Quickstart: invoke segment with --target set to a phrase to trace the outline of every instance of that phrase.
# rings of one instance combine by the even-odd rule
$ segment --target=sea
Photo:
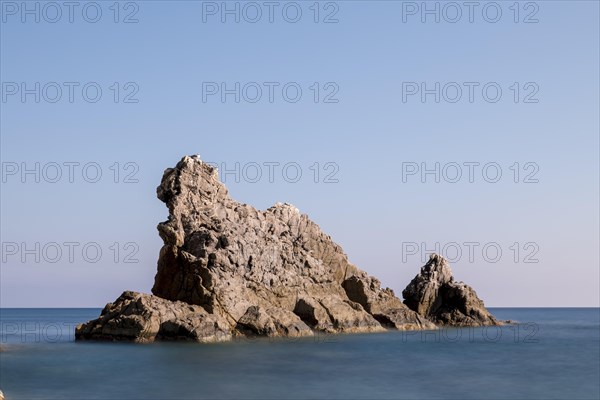
[[[0,388],[7,400],[32,399],[317,399],[593,399],[600,399],[600,308],[490,308],[498,319],[516,321],[514,325],[480,328],[450,328],[433,331],[408,332],[394,331],[370,334],[317,335],[311,338],[293,339],[239,339],[217,344],[177,343],[156,343],[150,344],[75,342],[74,329],[77,324],[98,317],[100,309],[5,309],[0,309]]]

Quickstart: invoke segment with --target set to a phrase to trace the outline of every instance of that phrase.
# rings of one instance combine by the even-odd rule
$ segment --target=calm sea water
[[[497,328],[447,329],[436,332],[390,332],[378,334],[321,336],[294,340],[243,340],[220,344],[165,343],[145,345],[105,343],[73,342],[74,325],[98,316],[101,309],[0,309],[0,386],[7,399],[225,399],[235,398],[268,399],[525,399],[600,399],[600,309],[495,309],[491,311],[499,318],[519,321],[520,325]]]

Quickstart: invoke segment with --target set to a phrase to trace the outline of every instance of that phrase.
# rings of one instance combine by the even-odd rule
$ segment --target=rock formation
[[[112,304],[108,304],[99,318],[77,327],[77,339],[100,339],[146,341],[184,338],[197,341],[216,341],[229,339],[232,335],[309,336],[315,331],[332,332],[371,332],[384,330],[384,326],[399,329],[434,329],[434,325],[406,307],[389,289],[382,290],[378,281],[351,264],[339,246],[305,215],[289,204],[277,204],[263,212],[230,199],[226,188],[218,179],[217,170],[195,157],[184,157],[174,169],[167,169],[157,190],[158,198],[168,205],[169,219],[157,226],[163,242],[152,296],[127,291]]]
[[[428,263],[421,268],[420,272],[403,291],[404,302],[410,309],[415,311],[420,315],[440,325],[464,326],[501,325],[498,321],[488,312],[483,303],[471,287],[462,282],[456,282],[453,277],[447,260],[436,254],[432,254]]]
[[[188,340],[207,342],[228,340],[237,335],[282,336],[309,336],[316,332],[375,332],[387,329],[435,329],[435,325],[426,318],[429,314],[409,301],[406,306],[390,289],[382,289],[379,281],[350,263],[341,248],[313,222],[292,205],[279,203],[264,212],[231,199],[225,186],[219,181],[216,169],[193,156],[183,158],[175,168],[167,169],[157,190],[158,198],[167,204],[169,212],[168,220],[157,225],[164,244],[160,252],[152,295],[125,292],[113,303],[107,305],[99,318],[76,327],[76,339],[125,340],[144,342],[156,340]]]
[[[173,302],[156,296],[126,291],[113,303],[109,303],[102,311],[99,318],[77,327],[76,338],[80,339],[89,338],[100,340],[118,340],[144,342],[151,342],[157,340],[175,340],[179,339],[203,342],[215,342],[231,340],[231,331],[228,323],[217,315],[208,313],[202,307],[177,301]]]

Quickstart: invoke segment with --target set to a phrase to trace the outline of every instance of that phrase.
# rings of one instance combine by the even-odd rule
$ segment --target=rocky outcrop
[[[157,272],[151,295],[126,292],[113,303],[107,305],[99,318],[76,328],[76,339],[152,341],[182,339],[203,342],[228,340],[237,335],[284,337],[310,336],[317,332],[374,332],[388,329],[436,329],[424,313],[412,311],[389,289],[382,289],[379,281],[350,263],[341,248],[313,222],[292,205],[278,203],[264,212],[231,199],[225,186],[219,181],[216,169],[194,156],[183,158],[175,168],[166,169],[156,194],[169,208],[169,218],[157,226],[164,244],[160,251]]]
[[[461,326],[474,326],[501,325],[488,311],[485,307],[483,301],[479,299],[475,291],[469,286],[462,282],[456,282],[453,277],[447,260],[436,254],[432,254],[429,261],[421,269],[419,274],[413,279],[402,293],[405,300],[404,302],[410,309],[415,311],[420,315],[440,325]]]
[[[174,302],[150,295],[126,291],[113,303],[109,303],[103,310],[99,318],[77,327],[76,338],[80,340],[89,339],[120,341],[151,342],[157,340],[184,340],[202,342],[215,342],[231,340],[231,332],[228,322],[216,315],[207,313],[202,307],[181,302]]]
[[[379,280],[373,277],[361,277],[354,275],[343,281],[342,285],[349,299],[359,304],[379,322],[383,326],[403,330],[428,329],[434,329],[435,327],[431,322],[410,310],[395,296],[393,291],[389,288],[381,289]]]
[[[382,288],[380,282],[349,262],[341,248],[313,222],[292,205],[278,203],[264,212],[230,198],[226,187],[219,181],[216,169],[194,157],[183,157],[175,168],[167,169],[157,190],[158,198],[167,204],[169,218],[157,226],[164,244],[160,251],[152,295],[125,291],[114,303],[109,303],[98,318],[77,327],[75,337],[79,340],[121,340],[141,342],[160,340],[188,340],[200,342],[226,341],[236,336],[298,337],[312,335],[316,332],[375,332],[387,329],[436,329],[435,324],[459,326],[497,325],[498,321],[487,311],[473,289],[461,282],[455,282],[447,262],[443,257],[434,255],[403,292],[404,304],[390,289]]]

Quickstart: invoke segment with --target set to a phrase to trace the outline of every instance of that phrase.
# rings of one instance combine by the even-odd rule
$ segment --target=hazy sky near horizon
[[[292,203],[318,223],[347,253],[351,261],[400,294],[432,250],[449,257],[455,277],[474,287],[487,306],[599,306],[599,2],[582,1],[478,2],[473,10],[427,1],[428,8],[440,7],[439,22],[421,9],[423,2],[377,1],[275,2],[272,10],[262,2],[226,2],[229,10],[239,9],[239,23],[235,14],[222,13],[223,2],[159,1],[77,3],[70,16],[65,2],[56,2],[61,10],[44,2],[27,2],[35,14],[27,14],[18,1],[0,3],[1,158],[2,162],[0,307],[102,307],[125,290],[151,292],[161,242],[155,226],[169,214],[154,192],[165,168],[174,166],[183,155],[200,154],[203,160],[217,163],[233,198],[264,210],[278,201]]]

